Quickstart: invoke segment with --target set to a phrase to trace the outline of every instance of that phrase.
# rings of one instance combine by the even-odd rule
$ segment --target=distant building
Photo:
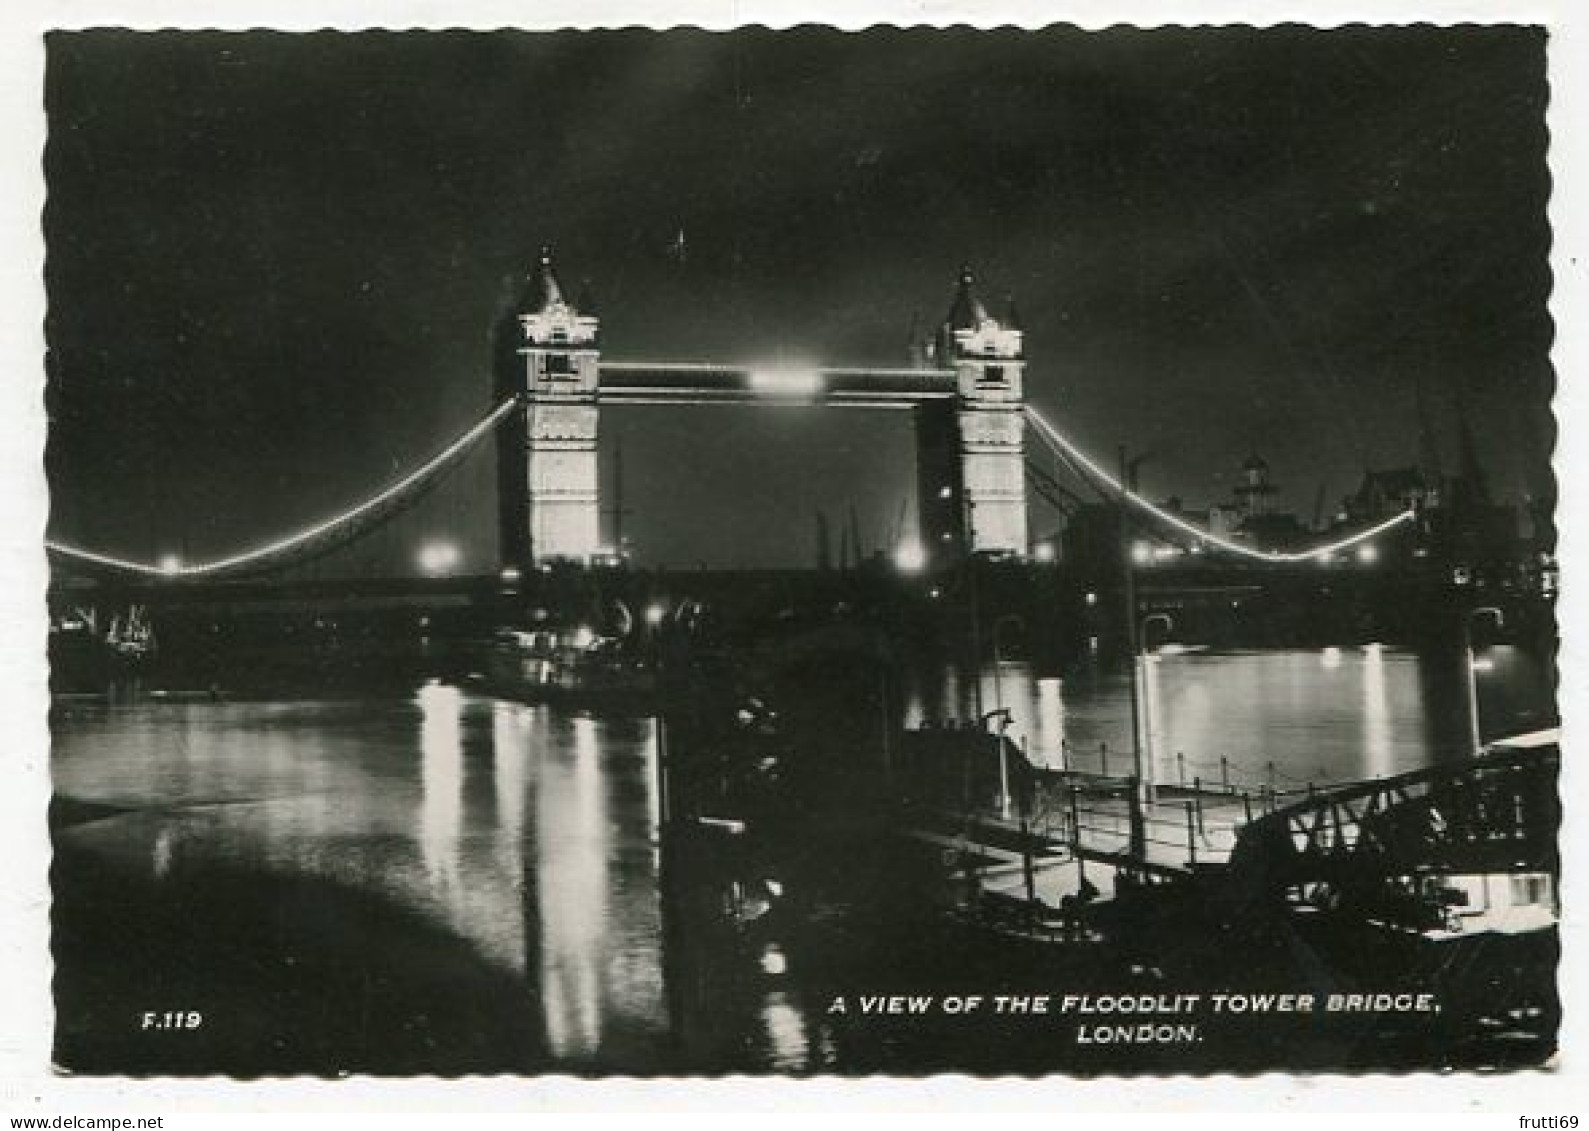
[[[1414,539],[1401,539],[1415,557],[1450,566],[1492,563],[1513,559],[1521,553],[1516,507],[1494,503],[1470,453],[1466,453],[1464,474],[1431,477],[1420,467],[1408,466],[1366,472],[1358,490],[1344,499],[1332,529],[1345,534],[1388,520],[1411,509],[1417,516]]]
[[[1339,520],[1351,526],[1368,525],[1388,519],[1409,509],[1421,510],[1439,497],[1430,488],[1422,471],[1416,465],[1366,472],[1358,490],[1344,500]]]
[[[1254,453],[1242,465],[1242,478],[1233,490],[1244,517],[1249,518],[1267,514],[1271,508],[1271,500],[1277,489],[1269,480],[1269,464]]]
[[[1239,532],[1244,516],[1241,506],[1232,504],[1215,504],[1208,509],[1206,523],[1208,531],[1214,536],[1227,539],[1235,538]]]
[[[1275,511],[1273,500],[1279,489],[1270,477],[1269,464],[1261,457],[1253,453],[1243,462],[1240,479],[1233,489],[1235,506],[1214,506],[1209,513],[1209,529],[1223,536],[1251,543],[1254,547],[1267,550],[1287,550],[1308,542],[1314,533],[1294,514]]]

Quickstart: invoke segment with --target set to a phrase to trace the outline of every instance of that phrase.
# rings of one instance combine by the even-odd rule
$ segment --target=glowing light
[[[896,550],[894,556],[894,564],[900,571],[909,573],[918,572],[926,566],[926,552],[919,542],[909,541],[901,544]]]
[[[516,567],[509,566],[501,570],[500,577],[503,582],[510,583],[516,582],[520,580],[521,576],[520,570]]]
[[[579,626],[572,636],[572,643],[575,648],[587,649],[595,642],[595,634],[589,626]]]
[[[1055,559],[1055,549],[1051,543],[1044,542],[1037,545],[1034,551],[1034,556],[1035,560],[1041,563],[1052,563]]]
[[[1152,548],[1147,543],[1139,542],[1133,545],[1131,551],[1131,559],[1137,564],[1146,564],[1152,561],[1154,556]]]
[[[439,575],[451,572],[459,563],[461,555],[457,546],[449,542],[435,541],[424,544],[417,553],[417,561],[423,571],[431,575]]]
[[[1334,542],[1301,551],[1289,552],[1261,550],[1220,537],[1156,506],[1129,490],[1102,466],[1059,432],[1032,405],[1026,405],[1023,410],[1026,417],[1037,429],[1041,438],[1065,460],[1078,465],[1124,500],[1153,515],[1161,521],[1192,536],[1208,546],[1254,559],[1275,562],[1299,562],[1333,554],[1373,538],[1414,518],[1414,512],[1409,509],[1364,530]]]
[[[1495,666],[1493,659],[1486,657],[1475,657],[1471,662],[1471,668],[1474,672],[1481,673],[1493,671]]]
[[[1085,593],[1085,602],[1088,607],[1096,606],[1098,602],[1098,594],[1092,590]]]
[[[184,572],[181,559],[177,554],[166,554],[159,559],[158,570],[161,574],[174,575]]]
[[[1357,560],[1361,563],[1366,564],[1370,564],[1378,560],[1378,550],[1374,545],[1365,543],[1357,548],[1356,553]]]
[[[667,615],[667,606],[655,602],[646,608],[644,616],[647,624],[653,627],[660,625]]]
[[[945,500],[950,498],[953,496],[953,492],[952,488],[948,486],[944,486],[939,490],[938,497]]]
[[[787,971],[787,959],[780,949],[774,944],[768,944],[761,955],[760,964],[762,970],[765,974],[773,976],[781,975]]]
[[[790,398],[814,398],[823,391],[825,384],[823,374],[817,369],[778,367],[752,370],[749,376],[749,384],[752,391],[770,396]]]

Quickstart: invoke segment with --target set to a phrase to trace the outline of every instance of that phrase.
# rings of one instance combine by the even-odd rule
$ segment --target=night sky
[[[201,559],[281,533],[360,499],[478,419],[490,399],[490,328],[542,243],[552,243],[567,287],[588,278],[601,308],[605,357],[902,364],[912,318],[942,319],[961,263],[972,265],[988,300],[1014,294],[1027,328],[1029,398],[1087,448],[1110,459],[1121,441],[1142,452],[1145,492],[1223,502],[1250,451],[1269,459],[1285,505],[1310,520],[1321,483],[1333,508],[1367,469],[1416,461],[1415,381],[1430,382],[1448,464],[1455,465],[1454,405],[1466,403],[1495,493],[1509,502],[1550,495],[1545,37],[1536,29],[1472,29],[781,33],[56,34],[49,41],[48,249],[52,535],[146,559],[173,550]],[[631,409],[604,414],[604,458],[623,446],[628,531],[641,562],[810,563],[815,510],[856,507],[869,542],[882,541],[914,488],[909,414],[808,409]],[[482,569],[494,556],[491,460],[485,452],[369,553],[405,562],[417,537],[453,535]],[[1034,501],[1033,532],[1051,531],[1055,516]]]

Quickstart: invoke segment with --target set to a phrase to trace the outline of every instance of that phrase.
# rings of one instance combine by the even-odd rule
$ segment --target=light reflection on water
[[[432,885],[455,919],[462,916],[459,849],[463,816],[463,758],[460,715],[462,703],[460,690],[430,683],[419,690],[417,698],[422,715],[420,741],[421,763],[421,786],[420,841],[425,865]]]
[[[129,812],[65,829],[62,842],[110,858],[152,880],[169,882],[217,865],[339,882],[374,893],[441,926],[484,961],[526,985],[522,1008],[539,1011],[547,1050],[558,1061],[583,1064],[624,1049],[642,1063],[655,1057],[665,1026],[655,854],[655,724],[650,720],[599,720],[478,698],[441,684],[427,684],[410,700],[267,703],[75,703],[57,714],[53,758],[55,790],[78,801],[113,804]]]
[[[76,703],[56,709],[53,774],[61,796],[124,807],[128,812],[62,830],[63,841],[165,885],[219,865],[328,880],[371,893],[429,921],[523,988],[523,997],[502,1005],[534,1019],[548,1060],[565,1065],[657,1066],[673,1031],[665,988],[657,838],[657,727],[652,720],[599,719],[493,700],[433,682],[408,698],[326,701],[158,703],[139,701]],[[1249,773],[1273,760],[1279,782],[1388,774],[1419,767],[1438,755],[1451,718],[1466,719],[1464,686],[1407,651],[1372,647],[1268,653],[1161,653],[1143,665],[1145,721],[1161,782],[1182,770],[1211,778],[1221,755]],[[984,709],[1008,705],[1016,735],[1036,762],[1096,768],[1102,744],[1122,773],[1129,746],[1129,685],[1123,674],[1094,669],[1039,679],[1023,664],[1006,661],[974,682],[945,673],[907,687],[907,722],[970,716],[973,688],[980,685]],[[833,1055],[822,1016],[804,1011],[785,952],[773,946],[748,956],[760,976],[777,981],[744,1012],[740,1045],[765,1069],[828,1066]],[[1480,690],[1480,712],[1499,718],[1509,710],[1497,686],[1525,662],[1499,647]],[[726,1011],[701,1023],[728,1024]]]
[[[1173,781],[1182,773],[1211,780],[1223,772],[1254,787],[1272,778],[1280,787],[1310,781],[1322,783],[1410,771],[1452,754],[1451,718],[1461,719],[1463,691],[1446,672],[1410,651],[1373,644],[1312,650],[1225,653],[1170,649],[1144,656],[1140,666],[1142,727],[1158,781]],[[1131,749],[1131,688],[1128,674],[1092,667],[1058,677],[1034,679],[1027,664],[1005,660],[980,672],[981,711],[1007,706],[1013,716],[1009,734],[1024,745],[1032,761],[1052,767],[1128,773]],[[906,692],[906,725],[975,717],[978,707],[969,679],[940,676],[914,680]]]

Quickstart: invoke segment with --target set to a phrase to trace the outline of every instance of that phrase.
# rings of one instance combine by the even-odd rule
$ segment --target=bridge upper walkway
[[[952,370],[901,368],[811,368],[678,362],[619,361],[601,360],[598,399],[605,404],[784,404],[821,403],[853,407],[910,408],[924,401],[950,399],[956,395],[956,373]]]

